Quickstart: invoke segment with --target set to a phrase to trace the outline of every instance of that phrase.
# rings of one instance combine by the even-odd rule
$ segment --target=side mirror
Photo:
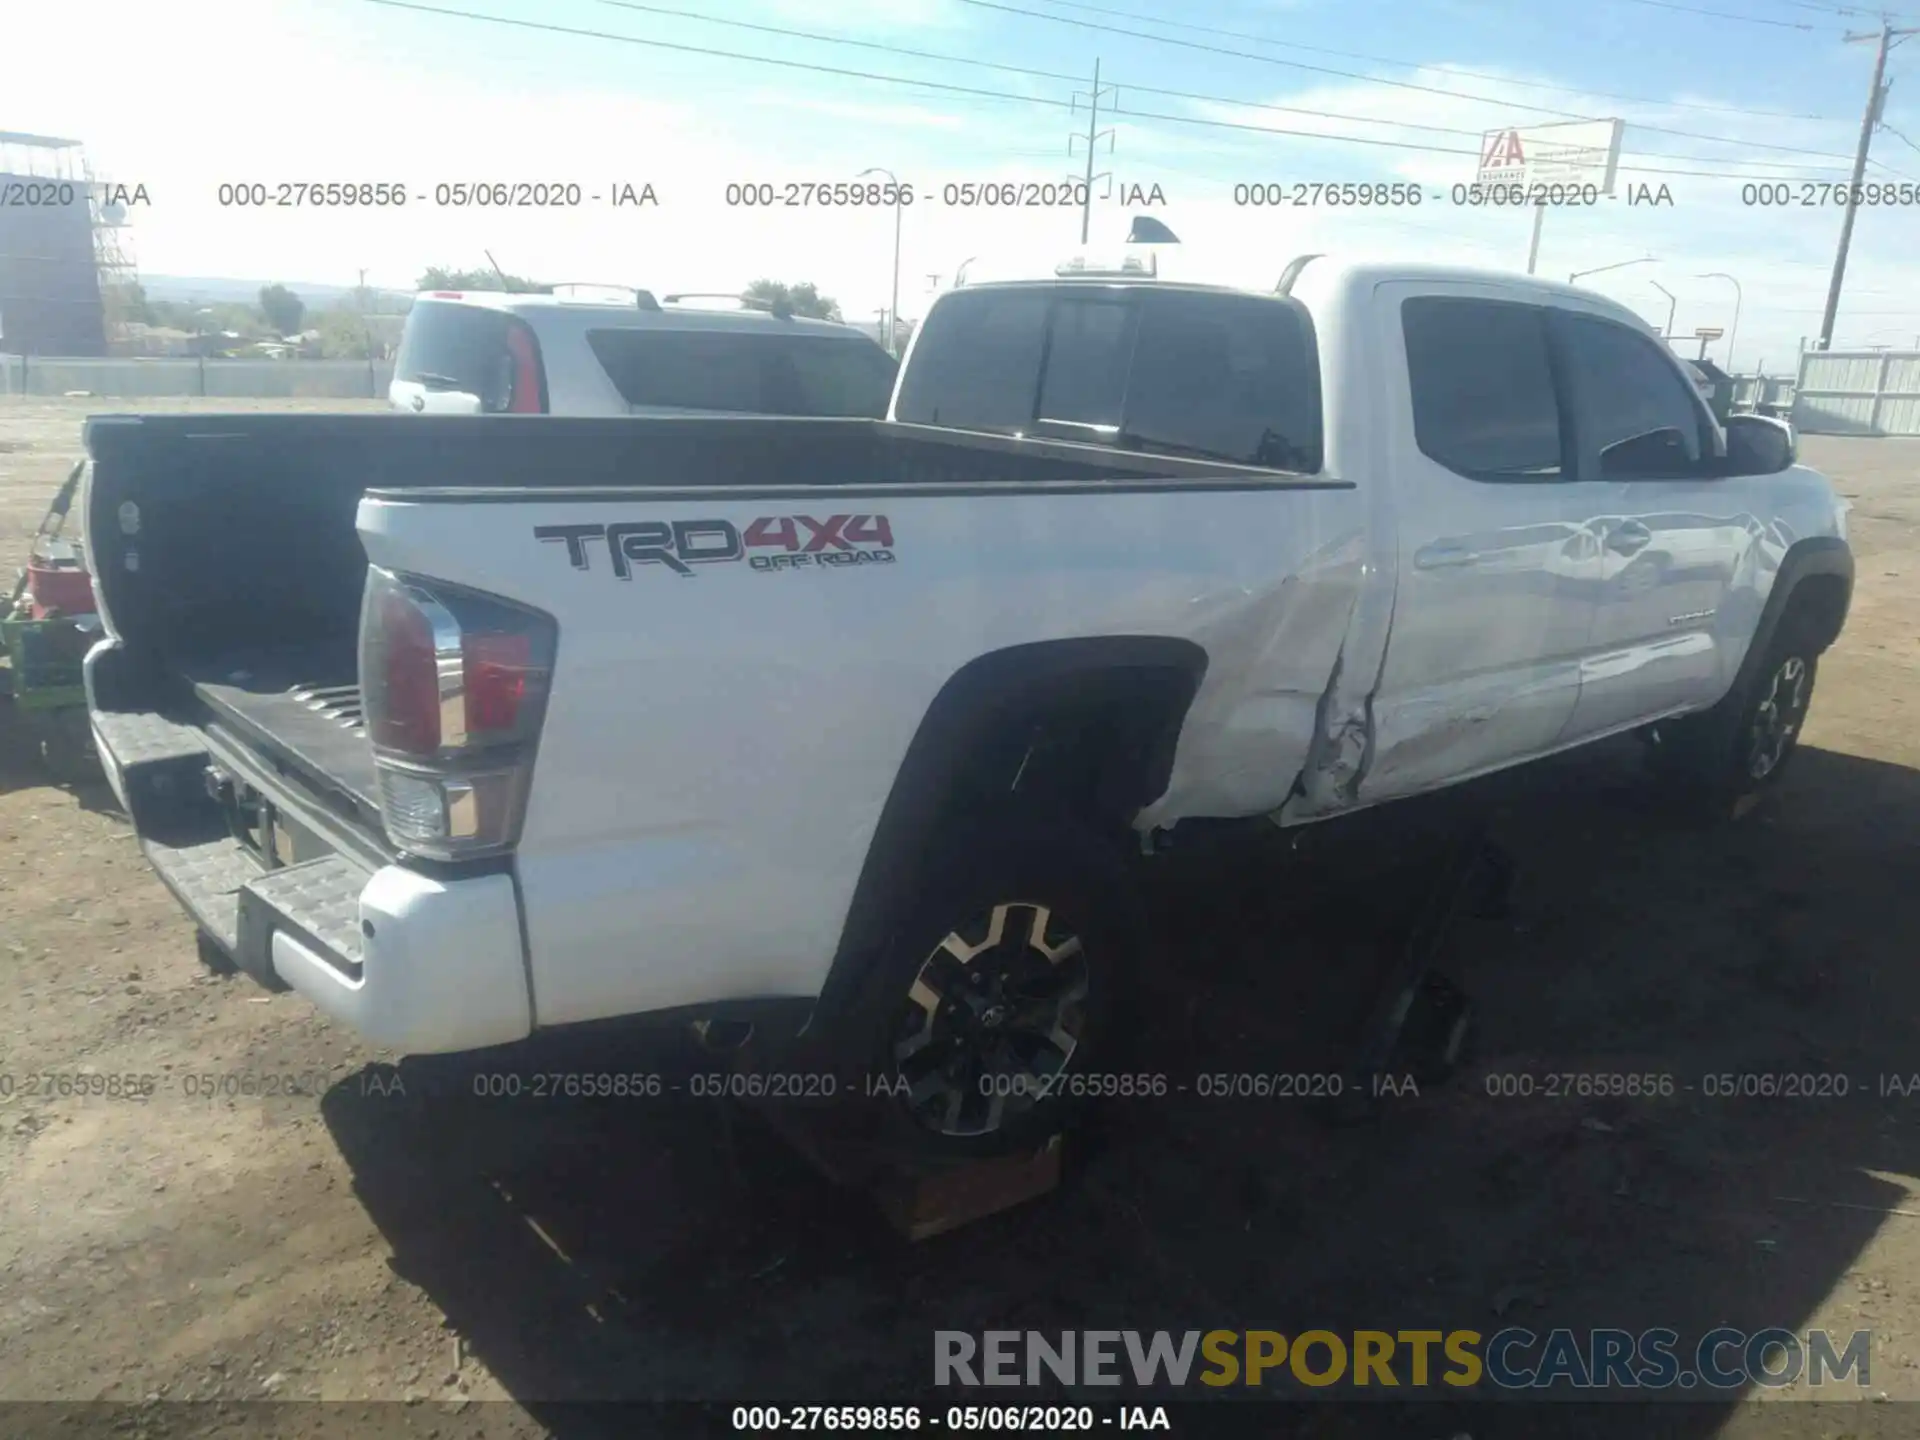
[[[1787,469],[1797,462],[1797,442],[1791,426],[1764,416],[1741,414],[1729,416],[1725,425],[1727,439],[1726,472],[1733,475],[1772,474]]]
[[[1606,476],[1643,477],[1685,474],[1696,465],[1688,454],[1685,440],[1680,431],[1672,428],[1661,428],[1616,443],[1601,452],[1601,473]]]

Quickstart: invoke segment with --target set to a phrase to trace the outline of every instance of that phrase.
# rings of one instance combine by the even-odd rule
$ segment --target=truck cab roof
[[[1634,310],[1591,290],[1538,276],[1488,268],[1307,254],[1276,270],[1276,280],[1291,274],[1289,287],[1267,289],[1194,279],[1171,278],[1146,270],[1128,270],[1111,261],[1072,271],[1062,269],[1048,274],[1014,275],[966,283],[947,293],[1018,287],[1147,287],[1164,290],[1236,295],[1251,298],[1298,298],[1317,310],[1339,298],[1350,300],[1367,294],[1383,283],[1405,283],[1436,288],[1469,287],[1506,291],[1515,300],[1558,301],[1605,313],[1643,330],[1653,330]]]

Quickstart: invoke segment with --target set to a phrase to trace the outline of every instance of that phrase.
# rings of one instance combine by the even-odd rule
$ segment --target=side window
[[[677,331],[659,328],[625,328],[588,331],[587,343],[627,403],[638,407],[748,413],[765,412],[764,354],[750,337],[717,332]]]
[[[1563,445],[1561,421],[1543,313],[1532,305],[1458,297],[1429,296],[1405,300],[1402,310],[1417,445],[1427,457],[1471,479],[1552,482],[1563,478]]]
[[[863,338],[846,339],[805,337],[770,338],[760,343],[768,364],[769,411],[774,414],[822,417],[884,417],[891,396],[896,372],[895,362],[876,344]]]
[[[1699,473],[1708,450],[1704,443],[1702,407],[1695,389],[1656,341],[1623,325],[1591,316],[1562,313],[1559,317],[1570,385],[1580,423],[1583,473],[1594,472],[1601,478],[1681,476]]]

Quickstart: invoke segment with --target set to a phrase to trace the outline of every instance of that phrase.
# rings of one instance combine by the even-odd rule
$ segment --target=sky
[[[759,277],[818,284],[853,319],[873,319],[894,290],[895,214],[883,208],[729,205],[728,185],[843,181],[880,167],[915,191],[899,216],[899,311],[913,318],[970,258],[969,274],[1042,273],[1081,247],[1078,207],[990,208],[943,203],[949,184],[1064,181],[1086,170],[1094,66],[1100,70],[1091,242],[1117,247],[1136,208],[1167,222],[1183,242],[1163,252],[1162,273],[1265,288],[1303,251],[1525,269],[1533,212],[1452,204],[1452,186],[1473,181],[1484,132],[1584,118],[1626,122],[1614,197],[1544,214],[1537,273],[1552,277],[1639,260],[1582,280],[1684,338],[1700,327],[1735,328],[1736,368],[1790,371],[1802,338],[1817,333],[1842,212],[1816,188],[1848,180],[1874,49],[1842,38],[1879,22],[1845,0],[999,0],[181,0],[17,0],[8,21],[10,55],[73,58],[8,68],[0,128],[81,139],[96,177],[147,190],[124,231],[130,256],[146,273],[211,276],[409,289],[427,265],[500,267],[536,278],[729,293]],[[1920,345],[1920,35],[1891,55],[1892,90],[1866,178],[1908,190],[1905,203],[1861,207],[1834,344]],[[223,183],[389,182],[410,196],[404,207],[372,209],[223,206]],[[1411,183],[1422,200],[1370,209],[1236,204],[1237,186],[1305,183]],[[440,185],[498,181],[580,185],[578,207],[477,209],[435,204]],[[613,207],[618,186],[653,187],[656,205]],[[1640,186],[1668,203],[1628,204]]]

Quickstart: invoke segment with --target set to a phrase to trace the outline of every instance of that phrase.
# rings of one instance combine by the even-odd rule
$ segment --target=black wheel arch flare
[[[829,1034],[848,1016],[870,967],[883,953],[901,917],[901,901],[917,892],[931,843],[965,797],[970,764],[1004,733],[1011,717],[1043,713],[1069,695],[1125,690],[1130,734],[1138,743],[1113,758],[1126,767],[1119,779],[1130,815],[1165,793],[1178,738],[1208,665],[1206,651],[1190,640],[1159,636],[1100,636],[1040,642],[1005,648],[979,656],[954,672],[931,702],[910,744],[882,811],[851,901],[836,955],[806,1031],[813,1037]]]

